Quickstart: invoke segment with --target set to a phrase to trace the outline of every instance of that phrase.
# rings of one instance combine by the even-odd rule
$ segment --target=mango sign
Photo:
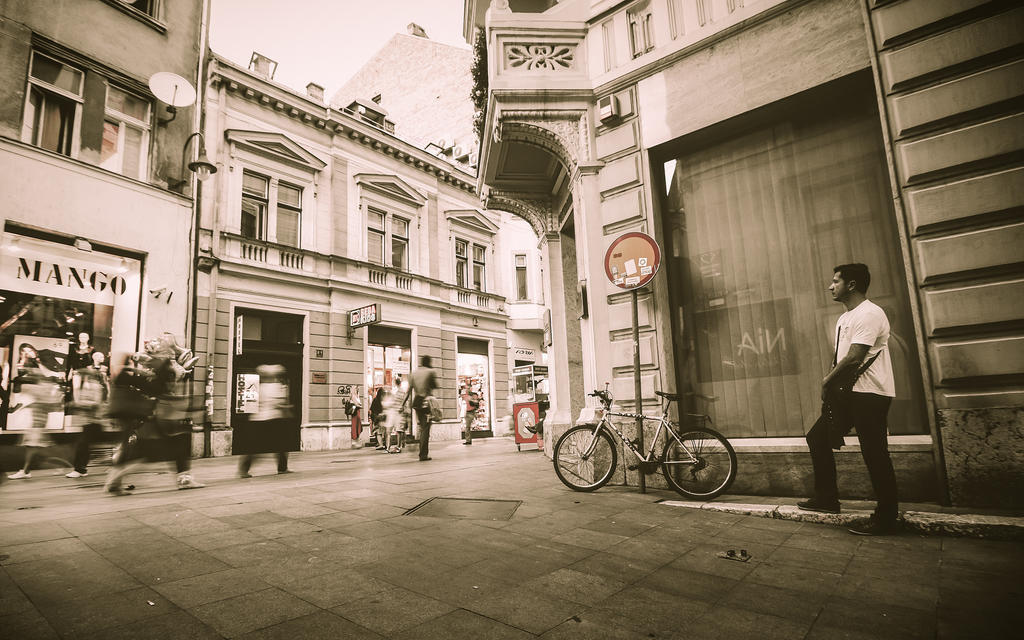
[[[638,232],[630,232],[616,238],[609,247],[605,256],[605,271],[610,282],[623,289],[632,290],[646,285],[657,273],[661,263],[661,251],[656,241],[646,234]]]

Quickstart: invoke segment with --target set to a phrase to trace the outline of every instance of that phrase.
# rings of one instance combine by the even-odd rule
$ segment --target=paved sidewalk
[[[350,451],[294,455],[295,474],[278,476],[270,456],[256,461],[251,480],[234,478],[236,458],[195,461],[195,475],[210,486],[189,492],[172,489],[174,474],[163,463],[130,480],[140,487],[134,495],[115,499],[101,493],[102,468],[78,481],[63,478],[64,469],[36,471],[31,479],[0,484],[0,638],[264,638],[669,638],[998,638],[1015,636],[1024,622],[1024,548],[1013,542],[909,534],[877,538],[854,537],[841,527],[658,504],[680,497],[671,492],[608,486],[592,494],[570,492],[557,481],[549,461],[536,451],[517,452],[511,439],[490,439],[469,447],[441,442],[431,446],[433,461],[417,462],[414,454]],[[452,517],[403,514],[433,496],[521,501],[510,519],[486,519],[465,509],[513,504],[459,501]],[[717,557],[727,549],[746,549],[752,558],[746,563]]]

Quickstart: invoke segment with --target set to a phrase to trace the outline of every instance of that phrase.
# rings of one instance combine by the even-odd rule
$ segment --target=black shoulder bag
[[[829,439],[831,447],[836,450],[840,449],[844,442],[844,437],[853,429],[853,423],[851,401],[854,385],[859,378],[873,363],[881,353],[881,350],[858,367],[848,367],[846,371],[833,378],[825,389],[825,397],[822,404],[820,420],[825,420],[828,427]],[[838,343],[841,329],[837,328],[836,345],[832,365],[833,369],[838,362]]]

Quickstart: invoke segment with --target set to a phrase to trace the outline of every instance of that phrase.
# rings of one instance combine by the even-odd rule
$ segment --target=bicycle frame
[[[690,459],[687,463],[698,463],[697,459],[675,431],[664,413],[658,418],[654,418],[641,414],[614,412],[605,407],[601,419],[594,428],[591,444],[583,455],[584,459],[590,458],[598,442],[596,435],[603,428],[609,428],[619,439],[636,457],[641,463],[661,462],[653,456],[663,430],[675,440]],[[635,420],[639,418],[644,421],[658,421],[658,428],[651,442],[649,450],[644,454],[609,420],[609,416],[623,417]]]

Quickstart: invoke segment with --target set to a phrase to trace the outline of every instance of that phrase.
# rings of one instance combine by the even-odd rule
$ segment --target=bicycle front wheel
[[[687,431],[676,439],[670,431],[663,455],[662,471],[670,487],[685,497],[702,500],[709,500],[725,492],[734,480],[737,472],[737,461],[735,452],[727,440],[721,434],[709,429]]]
[[[587,492],[595,490],[608,483],[617,464],[617,451],[606,429],[599,429],[595,434],[595,428],[591,426],[576,426],[565,432],[556,443],[553,452],[553,461],[556,475],[570,489]]]

